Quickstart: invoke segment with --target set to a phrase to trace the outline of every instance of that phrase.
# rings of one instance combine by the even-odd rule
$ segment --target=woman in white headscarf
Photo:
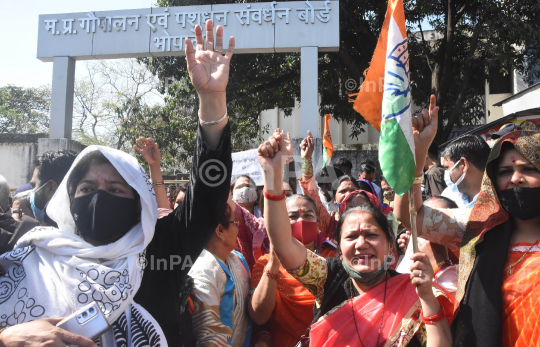
[[[183,292],[190,289],[187,273],[218,225],[226,205],[232,165],[230,135],[226,111],[225,91],[228,79],[228,70],[234,47],[234,38],[230,39],[227,55],[220,54],[224,30],[218,26],[214,45],[212,21],[206,23],[207,51],[204,47],[201,27],[195,28],[198,49],[195,55],[191,41],[186,40],[186,54],[191,80],[198,92],[200,103],[199,113],[200,121],[190,180],[185,204],[157,222],[157,206],[150,180],[135,158],[120,151],[100,146],[90,146],[80,154],[47,207],[47,214],[58,224],[58,228],[46,227],[35,228],[20,239],[13,251],[0,256],[0,346],[63,346],[70,344],[93,346],[95,342],[54,327],[60,320],[93,301],[97,302],[112,327],[95,341],[102,346],[191,346],[193,342],[190,316],[184,309]],[[219,169],[209,173],[205,168],[210,163]]]

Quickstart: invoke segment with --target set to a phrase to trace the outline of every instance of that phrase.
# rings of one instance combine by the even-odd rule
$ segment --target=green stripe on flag
[[[404,134],[396,118],[392,118],[382,122],[381,127],[379,150],[379,161],[386,180],[396,193],[401,196],[409,190],[414,180],[416,171],[416,167],[413,154]]]

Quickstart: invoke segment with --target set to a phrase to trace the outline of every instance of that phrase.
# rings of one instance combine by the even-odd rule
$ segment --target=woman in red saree
[[[472,209],[439,210],[427,207],[419,208],[417,222],[419,235],[431,241],[460,251],[460,264],[452,330],[455,346],[509,346],[540,346],[540,321],[539,317],[540,297],[540,228],[540,133],[527,131],[513,131],[498,139],[491,151],[477,201]],[[436,133],[437,122],[423,129],[419,142],[415,138],[416,158],[421,158],[417,152],[428,148]],[[408,215],[406,197],[400,198],[396,196],[396,208],[405,219]],[[423,165],[423,160],[417,160],[417,167]],[[415,186],[415,198],[420,195]]]
[[[314,346],[381,346],[385,345],[404,346],[408,345],[451,346],[451,338],[447,316],[452,314],[451,299],[432,285],[433,271],[426,256],[420,253],[413,255],[412,275],[401,275],[387,268],[387,258],[390,252],[393,235],[385,215],[371,205],[364,205],[350,209],[341,216],[336,232],[342,258],[323,258],[308,250],[293,237],[281,186],[281,172],[284,160],[292,155],[291,141],[278,129],[270,139],[259,147],[259,161],[265,172],[265,215],[273,218],[266,218],[265,223],[271,243],[284,268],[315,296],[318,308],[311,328],[309,345]],[[304,337],[303,344],[308,344]]]

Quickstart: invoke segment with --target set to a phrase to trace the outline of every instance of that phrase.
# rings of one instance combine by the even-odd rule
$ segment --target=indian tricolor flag
[[[325,125],[323,139],[323,167],[324,167],[328,164],[333,153],[333,145],[331,136],[329,128],[329,123],[331,118],[331,114],[326,114],[325,117]]]
[[[354,104],[354,109],[358,112],[380,132],[379,151],[379,160],[384,176],[395,192],[401,196],[410,188],[415,177],[415,170],[414,141],[411,120],[411,101],[408,48],[403,4],[402,0],[389,0],[387,12],[380,35],[366,78],[360,89]]]

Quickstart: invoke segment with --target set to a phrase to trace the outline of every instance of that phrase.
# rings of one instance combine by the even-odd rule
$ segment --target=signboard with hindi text
[[[235,53],[288,52],[299,52],[301,47],[318,47],[318,51],[337,51],[339,47],[339,1],[303,1],[279,2],[275,2],[148,8],[144,9],[39,15],[37,58],[43,61],[53,61],[53,57],[69,57],[79,60],[184,55],[184,38],[190,39],[195,44],[194,27],[201,24],[204,36],[206,20],[212,19],[215,26],[220,25],[224,26],[224,50],[228,49],[228,37],[235,36]]]

